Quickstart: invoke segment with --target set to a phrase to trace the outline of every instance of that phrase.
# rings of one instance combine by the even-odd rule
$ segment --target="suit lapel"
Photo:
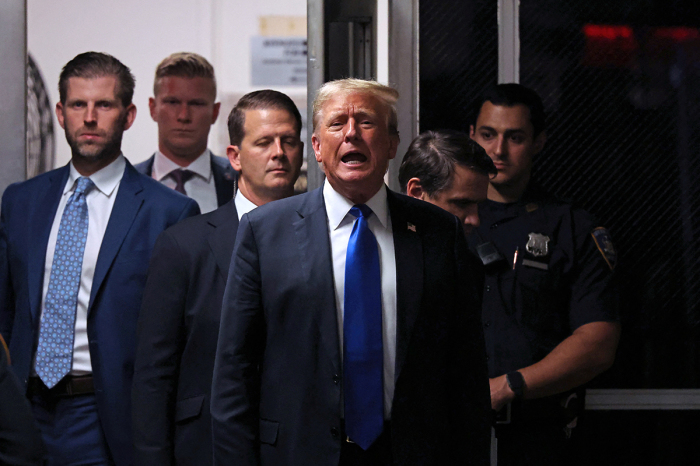
[[[233,249],[239,223],[238,216],[234,201],[232,199],[229,203],[214,212],[208,222],[209,226],[213,228],[207,239],[212,253],[216,261],[221,277],[225,280],[227,279]]]
[[[315,289],[320,291],[316,294],[318,301],[314,307],[321,312],[318,320],[322,344],[331,358],[336,373],[340,372],[340,358],[337,313],[335,298],[335,288],[333,280],[332,259],[327,217],[321,187],[306,196],[304,202],[297,211],[300,218],[293,225],[300,254],[303,282],[312,284]]]
[[[414,325],[421,306],[423,287],[423,255],[420,231],[416,231],[416,226],[410,222],[411,217],[406,204],[401,198],[392,192],[388,190],[388,199],[393,232],[397,280],[397,335],[396,348],[395,379],[397,381],[405,361]]]
[[[94,299],[104,280],[124,240],[132,225],[135,218],[143,203],[143,185],[139,179],[140,175],[136,171],[131,164],[127,161],[124,174],[119,186],[115,201],[102,242],[96,266],[92,284],[88,313],[91,309]]]
[[[48,175],[49,179],[42,192],[36,193],[36,198],[40,200],[29,223],[30,227],[29,249],[28,274],[28,284],[30,308],[34,320],[38,319],[43,291],[43,282],[47,248],[52,225],[55,217],[70,170],[68,164],[66,166]]]

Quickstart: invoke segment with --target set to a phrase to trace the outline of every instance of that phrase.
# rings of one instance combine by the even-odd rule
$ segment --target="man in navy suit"
[[[122,134],[134,121],[136,109],[132,102],[134,79],[129,69],[112,56],[92,51],[75,56],[62,70],[59,82],[60,99],[55,111],[73,152],[69,165],[7,188],[2,199],[0,240],[0,330],[8,342],[14,363],[13,368],[26,391],[48,452],[47,464],[133,464],[133,454],[130,415],[130,396],[136,341],[136,326],[150,253],[159,233],[182,219],[200,213],[195,202],[138,173],[121,153]]]
[[[477,275],[468,253],[462,227],[454,216],[425,202],[390,192],[382,180],[398,146],[396,90],[375,82],[347,79],[327,83],[320,89],[314,103],[312,142],[317,161],[322,163],[326,178],[323,188],[262,206],[242,217],[225,292],[212,390],[212,411],[215,464],[279,466],[292,465],[419,465],[488,464],[490,407]]]
[[[136,463],[140,465],[211,465],[212,459],[210,400],[211,384],[218,335],[221,306],[240,217],[258,206],[293,195],[303,159],[303,144],[300,139],[302,124],[301,115],[292,100],[284,94],[270,89],[249,93],[241,98],[229,115],[228,124],[231,145],[227,149],[231,163],[240,174],[238,190],[234,199],[216,211],[186,220],[165,231],[156,242],[149,271],[138,327],[138,343],[132,396]]]
[[[207,147],[208,138],[211,127],[219,115],[220,103],[216,101],[216,83],[213,66],[203,57],[194,53],[181,52],[170,55],[161,62],[156,69],[154,84],[154,96],[148,100],[151,117],[158,125],[158,151],[147,160],[135,166],[137,170],[194,199],[203,213],[211,212],[231,200],[235,190],[236,173],[225,158],[214,156]]]

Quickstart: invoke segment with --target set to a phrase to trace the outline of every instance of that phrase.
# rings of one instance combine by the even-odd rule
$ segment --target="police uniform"
[[[618,321],[617,294],[613,281],[616,254],[607,231],[598,225],[591,215],[581,209],[557,200],[532,183],[518,202],[505,204],[487,200],[479,206],[481,224],[469,238],[470,248],[481,257],[486,269],[482,317],[488,357],[489,377],[493,378],[531,365],[541,360],[577,328],[593,321]],[[517,401],[502,411],[513,415],[498,426],[499,442],[499,464],[506,464],[501,451],[511,439],[523,442],[514,450],[531,449],[546,456],[522,464],[545,464],[547,456],[556,456],[555,439],[565,440],[564,426],[572,419],[562,407],[570,393],[536,400]]]

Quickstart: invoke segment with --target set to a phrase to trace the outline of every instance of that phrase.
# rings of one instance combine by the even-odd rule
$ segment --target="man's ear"
[[[415,177],[408,180],[406,188],[406,194],[411,197],[423,200],[428,196],[423,189],[419,178]]]
[[[214,104],[213,109],[212,120],[211,124],[214,124],[219,116],[221,102],[218,102]]]
[[[398,146],[400,142],[400,138],[398,133],[390,135],[389,158],[390,160],[395,158],[397,153]]]
[[[126,112],[126,117],[125,121],[124,130],[125,131],[131,127],[136,117],[137,110],[135,105],[132,103],[127,107]]]
[[[312,133],[311,143],[312,141],[312,147],[314,151],[316,160],[319,164],[323,162],[322,161],[320,146],[320,142],[316,135]]]
[[[155,98],[151,97],[150,97],[148,102],[149,106],[149,110],[151,117],[153,121],[157,122],[156,113],[156,102]]]
[[[469,128],[469,134],[472,139],[474,139],[475,133],[475,129],[474,125],[470,125]]]
[[[226,150],[227,156],[231,165],[235,170],[239,172],[241,171],[240,154],[240,150],[239,146],[233,145],[229,145]]]
[[[58,121],[61,128],[65,129],[64,122],[63,104],[61,102],[57,102],[56,105],[55,110]]]
[[[535,138],[534,143],[534,154],[541,152],[544,147],[547,140],[547,137],[545,131],[543,131]]]

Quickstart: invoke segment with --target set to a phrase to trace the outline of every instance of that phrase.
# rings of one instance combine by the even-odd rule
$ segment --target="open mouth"
[[[346,164],[351,165],[358,165],[363,163],[367,161],[367,157],[363,154],[359,152],[350,152],[341,157],[341,161]]]

